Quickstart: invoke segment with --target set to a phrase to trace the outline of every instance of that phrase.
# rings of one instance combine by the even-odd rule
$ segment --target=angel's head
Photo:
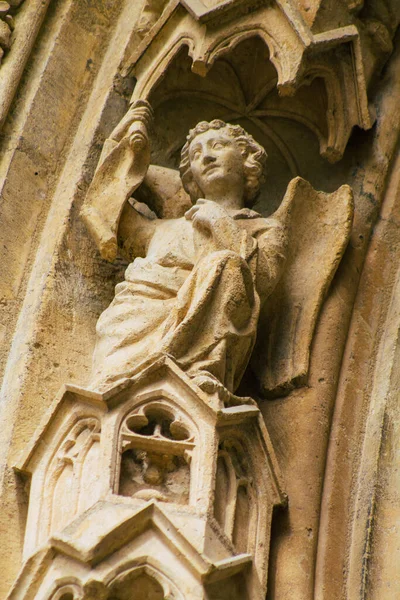
[[[264,179],[264,171],[267,155],[263,147],[257,143],[251,135],[238,125],[229,124],[217,119],[210,122],[203,121],[190,131],[181,154],[180,170],[183,186],[195,203],[199,197],[209,197],[210,193],[218,188],[234,187],[241,191],[243,205],[252,206],[258,194],[261,185]]]

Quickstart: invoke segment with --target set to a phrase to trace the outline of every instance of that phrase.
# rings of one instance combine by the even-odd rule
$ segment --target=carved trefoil
[[[190,466],[192,454],[195,449],[195,433],[192,434],[176,408],[168,402],[166,398],[160,398],[139,407],[127,416],[122,423],[119,442],[120,446],[119,453],[121,460],[119,472],[116,483],[116,493],[121,495],[146,499],[154,498],[164,501],[173,501],[179,503],[187,504],[189,500],[190,484]]]

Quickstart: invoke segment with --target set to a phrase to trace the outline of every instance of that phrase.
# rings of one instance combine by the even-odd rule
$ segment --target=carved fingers
[[[114,140],[119,141],[127,135],[129,136],[131,144],[135,147],[136,144],[141,144],[148,139],[148,132],[150,131],[153,121],[154,115],[150,104],[145,100],[137,100],[132,105],[126,114],[116,128],[111,136]]]
[[[201,198],[197,200],[196,204],[189,209],[185,214],[185,218],[192,221],[195,227],[204,227],[208,229],[212,228],[215,223],[220,219],[228,216],[228,213],[220,206],[216,202]]]
[[[142,122],[146,127],[150,128],[153,122],[154,115],[153,110],[151,106],[148,101],[144,100],[138,100],[133,103],[128,112],[127,115],[130,115],[132,122]]]

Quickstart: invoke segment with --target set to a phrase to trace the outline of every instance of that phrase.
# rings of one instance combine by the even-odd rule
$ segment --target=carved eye
[[[218,150],[224,148],[226,144],[224,142],[220,141],[217,141],[213,143],[213,149],[217,149]]]
[[[197,160],[201,156],[201,152],[200,149],[196,149],[198,150],[193,151],[191,155],[191,160]]]

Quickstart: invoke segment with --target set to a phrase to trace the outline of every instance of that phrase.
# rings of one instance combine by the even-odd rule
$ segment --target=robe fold
[[[93,376],[91,387],[103,390],[138,371],[143,364],[163,354],[171,356],[179,366],[191,376],[208,373],[232,392],[236,390],[247,366],[255,343],[260,306],[274,288],[281,274],[285,258],[286,235],[283,226],[275,219],[265,219],[250,209],[242,209],[231,216],[241,230],[240,250],[214,248],[209,238],[202,241],[200,232],[186,218],[158,220],[154,225],[145,258],[137,257],[127,268],[124,281],[116,286],[115,297],[111,304],[101,315],[97,324],[97,341],[93,359]]]

